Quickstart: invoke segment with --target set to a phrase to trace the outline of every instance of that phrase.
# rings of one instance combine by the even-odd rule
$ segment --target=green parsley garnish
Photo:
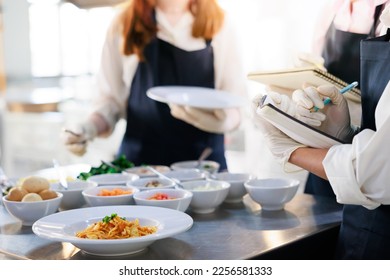
[[[118,215],[115,213],[111,214],[110,216],[106,216],[101,220],[105,223],[108,223]],[[123,220],[125,220],[127,219],[123,217],[119,217]]]
[[[101,220],[105,223],[108,223],[109,222],[117,216],[117,214],[115,213],[113,214],[111,214],[110,216],[106,216]]]

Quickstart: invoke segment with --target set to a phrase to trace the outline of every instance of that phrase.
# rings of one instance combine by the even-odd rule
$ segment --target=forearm
[[[89,118],[90,121],[95,125],[97,132],[97,136],[104,136],[110,133],[110,128],[108,124],[104,118],[98,113],[93,113]]]
[[[219,115],[221,116],[219,116],[222,122],[223,119],[224,121],[225,115],[227,119],[226,122],[226,129],[225,127],[226,132],[230,132],[235,130],[240,126],[242,118],[240,109],[238,108],[228,108],[230,109],[225,109],[225,111],[223,115],[220,111],[220,114],[217,113],[217,117]]]
[[[289,159],[289,162],[302,168],[322,178],[327,180],[327,176],[323,167],[322,163],[329,149],[318,149],[303,147],[295,150],[291,155]]]

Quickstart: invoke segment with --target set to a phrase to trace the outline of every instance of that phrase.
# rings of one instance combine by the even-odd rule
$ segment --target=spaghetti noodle
[[[116,214],[112,214],[111,216],[106,216],[100,221],[90,225],[85,229],[76,233],[76,236],[80,238],[91,239],[121,239],[139,237],[144,236],[155,233],[157,231],[157,227],[153,226],[140,226],[138,218],[132,221],[128,221],[125,219],[120,217]]]

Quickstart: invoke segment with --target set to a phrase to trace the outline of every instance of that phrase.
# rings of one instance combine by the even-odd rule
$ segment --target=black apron
[[[341,227],[338,248],[336,257],[344,259],[390,259],[390,206],[383,205],[373,210],[369,210],[361,206],[351,205],[345,205],[343,212],[343,221]],[[376,38],[365,40],[361,42],[361,71],[362,114],[362,129],[368,128],[376,131],[375,122],[375,109],[385,87],[390,80],[390,28],[387,35]],[[383,182],[384,183],[390,187],[390,182]]]
[[[193,51],[184,51],[162,40],[155,38],[144,50],[145,62],[140,62],[132,82],[127,110],[127,128],[118,154],[125,154],[128,160],[132,161],[135,165],[154,164],[169,165],[178,161],[197,159],[203,150],[207,147],[211,147],[214,151],[207,159],[217,161],[222,169],[226,169],[226,160],[224,154],[224,135],[205,132],[171,116],[168,104],[155,101],[147,97],[146,92],[150,87],[167,85],[186,86],[194,86],[214,88],[214,58],[211,42],[207,40],[207,45],[204,49]]]
[[[375,29],[376,29],[380,13],[384,5],[381,5],[376,8],[374,16],[374,24],[369,34],[359,34],[338,30],[334,27],[333,22],[328,30],[325,39],[325,45],[322,55],[325,61],[324,65],[329,73],[330,73],[349,83],[360,80],[360,42],[365,39],[375,37]],[[328,180],[325,180],[309,172],[304,192],[310,194],[326,196],[335,198],[335,195]]]

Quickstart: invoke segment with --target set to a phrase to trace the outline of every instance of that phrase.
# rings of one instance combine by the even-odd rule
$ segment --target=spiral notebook
[[[302,84],[306,83],[310,84],[314,86],[318,86],[328,84],[336,86],[339,90],[344,87],[348,85],[348,83],[329,73],[325,71],[318,68],[312,67],[302,67],[300,68],[295,68],[282,70],[270,71],[258,71],[249,73],[248,76],[249,79],[255,81],[268,85],[272,85],[284,88],[293,90],[302,88]],[[356,102],[361,102],[361,96],[359,88],[354,88],[354,89],[344,94],[345,97]]]
[[[257,110],[257,114],[261,116],[273,125],[279,129],[287,135],[296,141],[305,145],[306,146],[316,148],[329,148],[332,146],[345,143],[342,140],[325,133],[299,120],[279,109],[274,105],[271,98],[268,98],[266,94],[262,99],[259,105],[259,109]]]

